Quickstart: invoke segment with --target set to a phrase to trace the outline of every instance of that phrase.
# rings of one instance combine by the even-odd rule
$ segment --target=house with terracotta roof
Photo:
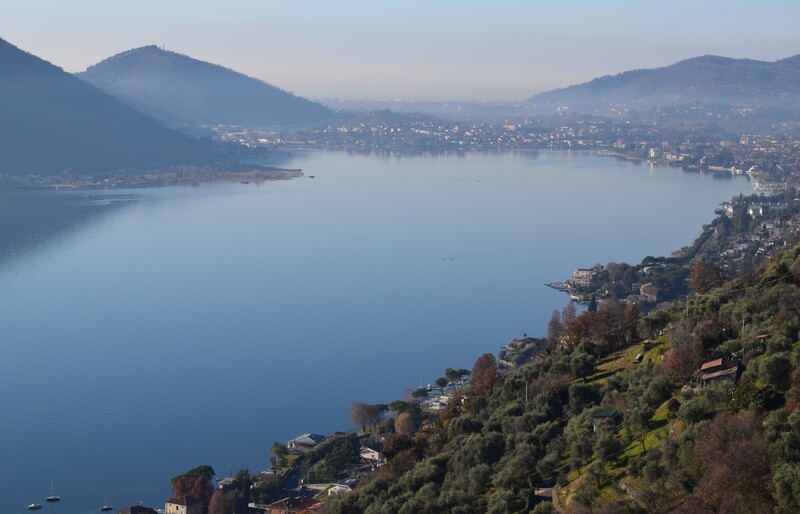
[[[309,497],[301,496],[296,497],[289,497],[282,499],[267,506],[267,512],[271,514],[292,514],[306,512],[314,510],[323,504],[322,503]]]
[[[644,297],[648,303],[653,303],[657,302],[658,298],[659,288],[651,283],[647,283],[640,286],[640,296]]]
[[[203,514],[203,502],[199,499],[188,496],[182,496],[180,497],[168,499],[165,504],[165,514]]]
[[[730,380],[735,382],[738,377],[738,371],[739,367],[737,362],[731,359],[723,357],[706,362],[702,364],[699,371],[701,385],[706,385],[713,382],[723,380]]]

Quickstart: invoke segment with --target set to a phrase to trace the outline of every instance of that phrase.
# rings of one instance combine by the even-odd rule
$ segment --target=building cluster
[[[726,245],[718,249],[718,254],[712,259],[725,269],[739,269],[756,265],[800,240],[800,204],[797,200],[775,199],[766,198],[754,201],[748,198],[743,198],[723,203],[718,213],[734,223],[742,217],[747,219],[749,227],[726,241]],[[720,231],[719,226],[714,227],[714,236]]]
[[[383,113],[384,115],[367,116],[360,121],[343,122],[315,128],[265,129],[222,126],[212,128],[218,138],[250,147],[281,148],[330,148],[372,151],[436,152],[453,150],[521,148],[538,149],[589,150],[621,158],[716,172],[747,173],[751,175],[757,188],[766,192],[800,184],[800,138],[787,128],[785,133],[744,133],[737,137],[719,136],[699,128],[679,130],[654,123],[636,123],[622,119],[592,119],[570,118],[557,125],[552,118],[545,121],[525,119],[514,122],[491,123],[487,122],[466,123]]]

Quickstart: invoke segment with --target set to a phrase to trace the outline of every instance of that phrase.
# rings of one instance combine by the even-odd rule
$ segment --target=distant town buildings
[[[593,287],[596,283],[597,270],[593,268],[579,268],[572,273],[571,278],[571,282],[574,288],[587,289]]]

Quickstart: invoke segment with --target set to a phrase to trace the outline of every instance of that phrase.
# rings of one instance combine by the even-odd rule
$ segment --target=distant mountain
[[[335,113],[321,105],[296,96],[266,83],[226,68],[153,46],[145,46],[118,54],[90,67],[77,75],[82,79],[167,123],[186,123],[194,125],[216,124],[278,126],[312,123],[335,117]]]
[[[208,144],[167,129],[154,120],[57,67],[0,39],[0,173],[15,174],[54,174],[70,168],[77,172],[111,171],[123,168],[149,168],[182,163],[193,163],[210,154]]]
[[[691,58],[666,67],[628,71],[617,75],[600,77],[589,82],[539,94],[526,102],[540,108],[545,107],[566,106],[585,112],[606,110],[612,105],[624,105],[636,108],[690,104],[700,102],[740,106],[767,106],[796,109],[800,106],[800,55],[772,62],[709,56]]]

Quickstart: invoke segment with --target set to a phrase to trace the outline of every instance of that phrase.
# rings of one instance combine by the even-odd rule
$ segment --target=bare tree
[[[362,402],[356,402],[351,405],[350,419],[355,426],[360,426],[362,432],[366,431],[367,425],[374,427],[380,422],[382,413],[387,409],[384,405],[376,404],[370,404]]]
[[[492,353],[485,353],[479,357],[475,362],[472,370],[471,377],[473,387],[480,391],[485,391],[489,389],[495,384],[499,377],[499,373],[497,368],[496,359]]]
[[[712,288],[722,284],[723,278],[721,271],[716,267],[700,259],[692,268],[690,272],[689,283],[690,288],[695,292],[699,294],[703,294]]]
[[[702,352],[700,343],[696,341],[689,330],[684,325],[679,325],[669,334],[670,348],[664,356],[662,365],[665,373],[672,380],[676,382],[684,382],[690,378],[698,369],[702,360]]]
[[[402,412],[396,417],[395,422],[395,430],[398,434],[411,435],[415,432],[415,423],[413,417],[410,413],[406,412]]]
[[[752,413],[734,414],[722,413],[700,431],[695,439],[694,454],[702,472],[692,495],[688,497],[685,506],[692,512],[704,513],[709,512],[773,512],[774,502],[771,495],[771,472],[767,444],[760,429],[759,422]]]
[[[551,318],[548,323],[547,336],[550,343],[554,345],[558,344],[565,333],[565,329],[561,319],[561,313],[557,310],[553,310]]]
[[[577,316],[575,307],[573,303],[569,302],[562,310],[561,320],[562,324],[566,327],[570,324],[575,320]]]

